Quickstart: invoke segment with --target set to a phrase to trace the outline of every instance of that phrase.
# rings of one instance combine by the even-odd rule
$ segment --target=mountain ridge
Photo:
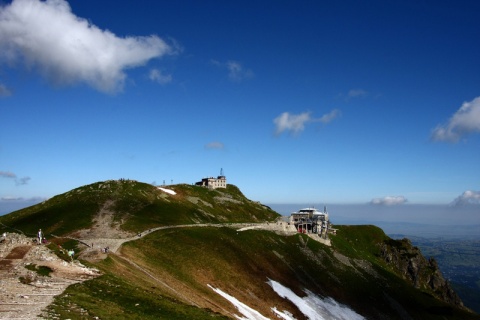
[[[86,310],[89,316],[110,319],[138,318],[153,319],[161,316],[171,318],[191,317],[198,319],[214,317],[233,317],[240,311],[208,286],[212,286],[228,293],[265,316],[274,317],[272,306],[302,320],[307,316],[293,303],[277,295],[267,283],[268,278],[288,287],[300,297],[306,297],[306,291],[320,297],[333,299],[364,317],[374,319],[435,319],[446,318],[480,319],[478,315],[468,311],[456,300],[442,299],[436,289],[423,284],[416,285],[406,278],[400,263],[392,264],[391,260],[406,262],[407,266],[423,257],[406,243],[388,238],[382,230],[374,226],[335,226],[338,230],[337,235],[331,235],[331,247],[327,246],[303,234],[292,232],[279,232],[276,220],[280,215],[260,203],[246,199],[237,187],[231,186],[224,190],[209,190],[198,186],[176,185],[160,187],[174,192],[166,192],[158,187],[130,180],[116,180],[96,183],[78,188],[53,198],[41,204],[0,217],[4,229],[8,226],[31,234],[41,224],[49,235],[54,234],[60,238],[50,238],[49,248],[74,248],[82,262],[101,271],[101,276],[69,287],[47,309],[50,315],[82,319],[82,315],[75,310]],[[103,226],[105,234],[125,240],[114,252],[102,253],[103,245],[77,242],[86,235]],[[263,221],[270,230],[240,228],[240,224],[256,225]],[[421,265],[419,269],[438,276],[435,264]],[[177,225],[190,225],[181,228]]]

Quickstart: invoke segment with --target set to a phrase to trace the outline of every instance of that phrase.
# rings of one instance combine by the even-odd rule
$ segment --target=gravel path
[[[49,317],[43,311],[49,304],[53,302],[54,296],[61,294],[69,285],[90,279],[99,275],[98,270],[87,268],[77,261],[69,263],[59,258],[45,246],[35,244],[32,239],[20,234],[8,233],[6,239],[0,245],[0,319],[40,319]],[[40,276],[37,272],[26,269],[26,265],[46,266],[52,270],[50,277]]]
[[[5,241],[0,244],[0,319],[35,319],[52,318],[44,310],[53,300],[55,296],[61,294],[69,285],[99,276],[98,270],[87,268],[78,261],[67,262],[59,258],[45,246],[35,244],[32,239],[20,234],[8,233]],[[234,228],[240,231],[253,230],[268,230],[287,235],[296,233],[295,228],[282,221],[271,223],[193,224],[157,227],[135,234],[122,231],[119,225],[113,222],[113,215],[110,209],[111,203],[107,202],[96,217],[92,228],[76,232],[68,238],[79,240],[86,247],[79,258],[91,260],[104,259],[107,255],[102,249],[109,247],[109,253],[116,254],[123,243],[138,239],[156,231],[177,228],[204,227],[227,227]],[[24,267],[30,264],[49,267],[53,270],[49,277],[42,276]]]

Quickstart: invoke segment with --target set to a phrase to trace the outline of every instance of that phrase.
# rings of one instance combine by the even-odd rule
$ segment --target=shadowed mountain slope
[[[147,184],[123,180],[102,182],[79,188],[53,198],[44,203],[1,217],[0,222],[13,228],[33,233],[39,224],[51,233],[62,234],[81,234],[80,229],[97,228],[99,211],[114,216],[108,223],[126,232],[139,232],[162,226],[193,225],[189,227],[155,229],[123,244],[116,253],[104,254],[83,263],[101,270],[102,275],[94,279],[72,285],[47,308],[46,314],[51,318],[87,319],[97,317],[101,319],[201,319],[246,317],[244,311],[214,290],[220,290],[267,318],[276,319],[279,310],[285,319],[327,319],[331,318],[348,319],[353,315],[370,319],[480,319],[477,315],[464,308],[442,277],[435,263],[427,259],[407,240],[392,240],[380,229],[374,226],[337,226],[337,235],[330,235],[332,246],[326,246],[305,234],[278,232],[263,230],[243,230],[236,223],[269,221],[274,224],[279,215],[263,205],[246,199],[236,187],[214,190],[188,185],[169,186],[166,191]],[[57,243],[65,247],[75,247],[77,255],[93,250],[71,240],[53,239],[52,250]],[[272,280],[286,287],[299,298],[294,301],[287,299],[273,289]]]

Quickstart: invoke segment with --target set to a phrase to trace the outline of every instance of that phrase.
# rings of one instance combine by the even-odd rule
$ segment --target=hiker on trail
[[[68,251],[68,255],[71,259],[72,263],[73,262],[74,250],[72,249]]]
[[[42,243],[43,236],[42,229],[39,229],[37,236],[37,243],[40,244]]]

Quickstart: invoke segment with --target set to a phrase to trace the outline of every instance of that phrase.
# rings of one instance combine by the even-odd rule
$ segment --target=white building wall
[[[206,187],[213,189],[220,188],[226,188],[227,186],[226,177],[224,176],[220,176],[217,178],[212,177],[208,178],[203,178],[202,181],[196,183],[196,185],[198,185]]]

